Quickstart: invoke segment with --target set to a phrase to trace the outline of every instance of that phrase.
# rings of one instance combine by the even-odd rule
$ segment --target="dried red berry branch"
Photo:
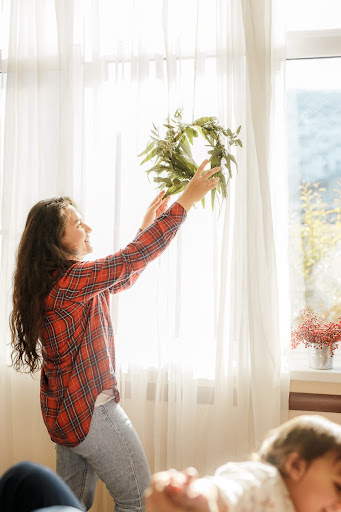
[[[318,316],[313,311],[309,305],[308,307],[301,312],[301,321],[297,328],[291,328],[291,348],[295,349],[302,344],[306,347],[313,347],[317,349],[321,349],[325,347],[329,348],[332,357],[335,351],[336,350],[341,339],[341,317],[338,322],[330,322],[326,323],[318,319]]]

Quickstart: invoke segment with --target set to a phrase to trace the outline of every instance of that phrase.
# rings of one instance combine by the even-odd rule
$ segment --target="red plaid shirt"
[[[51,438],[54,442],[67,446],[77,446],[86,436],[89,430],[96,398],[104,389],[113,389],[115,399],[118,403],[120,399],[115,372],[115,355],[114,338],[109,306],[109,293],[115,293],[130,287],[136,280],[149,262],[157,257],[168,246],[186,217],[186,212],[179,203],[174,204],[147,229],[139,232],[135,239],[125,249],[105,258],[86,262],[75,262],[61,278],[55,283],[46,299],[46,313],[44,318],[43,349],[43,364],[41,374],[41,407],[44,420]]]

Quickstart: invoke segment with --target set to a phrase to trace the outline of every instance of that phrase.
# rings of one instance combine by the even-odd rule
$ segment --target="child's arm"
[[[150,487],[145,493],[145,499],[148,512],[178,512],[182,511],[205,512],[228,512],[228,508],[221,498],[219,490],[215,483],[208,478],[202,479],[198,479],[196,470],[190,468],[182,472],[171,470],[153,475]]]

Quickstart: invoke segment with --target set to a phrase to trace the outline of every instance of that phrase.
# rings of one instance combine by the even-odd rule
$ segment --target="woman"
[[[149,484],[150,472],[143,449],[135,431],[119,404],[120,397],[115,374],[115,356],[113,332],[109,309],[109,293],[116,293],[129,287],[134,283],[148,263],[160,255],[174,237],[191,207],[217,185],[218,178],[212,177],[220,168],[203,171],[208,162],[204,160],[178,200],[169,209],[162,191],[148,208],[137,236],[126,248],[113,255],[93,261],[81,261],[92,249],[90,239],[91,229],[83,221],[73,201],[65,197],[38,202],[30,211],[18,250],[17,265],[14,277],[13,308],[11,316],[12,358],[15,369],[20,370],[27,365],[31,373],[41,368],[41,405],[43,418],[51,438],[56,444],[57,460],[57,471],[88,510],[92,505],[98,476],[105,483],[115,501],[115,510],[143,510],[143,493]]]

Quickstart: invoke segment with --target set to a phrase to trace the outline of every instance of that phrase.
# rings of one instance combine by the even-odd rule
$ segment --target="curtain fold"
[[[258,445],[268,429],[278,425],[287,413],[288,375],[283,369],[282,352],[288,339],[288,291],[286,285],[286,173],[283,143],[284,109],[284,29],[279,0],[190,0],[186,3],[176,0],[117,1],[4,0],[2,16],[8,30],[8,39],[3,37],[1,96],[5,117],[1,124],[1,363],[0,370],[2,418],[1,423],[2,470],[19,459],[30,458],[54,467],[54,448],[47,435],[39,411],[39,377],[15,376],[9,365],[9,339],[8,320],[11,304],[11,283],[16,249],[29,208],[40,199],[63,194],[73,196],[93,230],[94,258],[120,249],[134,237],[147,205],[157,193],[138,157],[148,142],[153,122],[159,127],[181,107],[186,124],[201,116],[217,116],[223,126],[235,130],[240,124],[243,147],[235,152],[238,165],[229,184],[229,196],[219,211],[197,205],[189,214],[176,239],[158,261],[149,266],[132,289],[113,297],[112,311],[122,403],[139,434],[153,471],[173,467],[196,466],[201,473],[211,472],[224,461],[246,458]],[[205,144],[196,141],[193,153],[199,164],[206,156]],[[96,505],[110,508],[110,499],[100,491]]]

